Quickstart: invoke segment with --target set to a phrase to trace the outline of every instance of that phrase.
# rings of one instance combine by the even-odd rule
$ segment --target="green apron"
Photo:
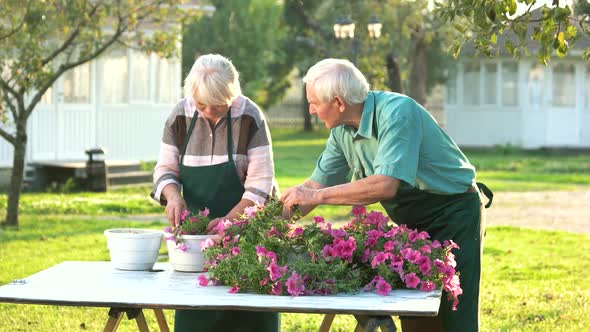
[[[227,113],[227,140],[228,162],[215,165],[190,167],[183,165],[186,149],[197,119],[197,114],[194,115],[187,133],[183,148],[179,165],[181,180],[183,184],[183,196],[191,213],[209,207],[211,219],[224,216],[240,201],[245,190],[238,176],[232,154],[233,148],[231,124],[231,107]],[[197,310],[177,310],[175,316],[175,331],[262,331],[279,331],[279,313],[256,312],[232,310],[217,310],[213,311]]]
[[[459,297],[459,304],[456,311],[452,311],[451,306],[452,302],[447,300],[446,293],[443,292],[438,316],[447,332],[463,331],[470,332],[479,331],[479,291],[481,271],[481,263],[485,222],[483,206],[478,191],[482,191],[491,200],[491,191],[484,185],[478,183],[478,189],[473,188],[462,194],[446,195],[434,194],[416,189],[402,181],[399,189],[393,200],[381,202],[391,219],[398,224],[405,224],[410,228],[428,232],[433,240],[452,240],[460,246],[460,250],[454,250],[456,257],[457,265],[456,269],[460,272],[460,281],[463,292]],[[400,317],[403,323],[404,319],[421,319],[418,317]],[[421,328],[416,330],[425,330]]]

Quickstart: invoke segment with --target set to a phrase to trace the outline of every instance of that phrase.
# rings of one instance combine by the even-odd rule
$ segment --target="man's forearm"
[[[367,205],[386,200],[392,199],[395,195],[399,187],[399,180],[383,175],[373,175],[363,179],[349,183],[320,189],[315,192],[317,204],[340,205]]]

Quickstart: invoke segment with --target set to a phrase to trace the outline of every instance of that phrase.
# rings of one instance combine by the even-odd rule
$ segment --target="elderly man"
[[[443,294],[438,318],[401,317],[403,331],[479,331],[479,288],[485,219],[477,185],[475,181],[475,169],[458,147],[426,110],[412,99],[402,94],[369,90],[369,84],[361,72],[349,60],[325,59],[311,67],[304,78],[310,113],[318,116],[331,131],[326,147],[319,159],[311,177],[301,184],[286,190],[281,197],[288,216],[294,206],[298,206],[303,214],[307,214],[318,205],[364,205],[380,202],[393,221],[429,233],[434,240],[453,239],[460,247],[456,259],[463,293],[456,311],[452,310],[451,304]]]

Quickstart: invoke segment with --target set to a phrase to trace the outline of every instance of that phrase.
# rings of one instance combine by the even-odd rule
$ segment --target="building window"
[[[119,104],[128,102],[128,88],[129,84],[128,77],[128,61],[126,49],[119,48],[115,48],[106,55],[103,59],[103,100],[105,104]]]
[[[553,106],[564,107],[575,107],[575,93],[576,89],[575,80],[575,66],[572,64],[565,64],[561,63],[553,67],[553,78],[552,83],[553,87],[552,102]]]
[[[457,75],[456,71],[452,71],[449,75],[446,86],[446,102],[447,104],[451,104],[453,105],[457,103]]]
[[[90,66],[88,62],[75,67],[67,71],[63,74],[63,102],[67,103],[86,104],[90,102]]]
[[[150,86],[150,56],[142,52],[133,51],[131,57],[131,80],[132,84],[131,89],[131,100],[150,100],[150,92],[149,94]]]
[[[156,102],[161,103],[174,103],[176,98],[175,95],[175,70],[174,72],[175,64],[175,60],[173,59],[159,58],[157,62],[157,75]]]
[[[545,71],[544,67],[537,63],[536,63],[531,66],[527,79],[528,77],[528,83],[529,105],[535,109],[539,109],[543,103],[544,91],[544,75]]]
[[[40,101],[41,104],[52,104],[53,102],[53,91],[52,87],[49,87],[43,95]]]
[[[469,105],[480,105],[480,63],[468,63],[470,62],[464,64],[464,77],[463,92],[464,104]]]
[[[509,106],[518,106],[518,64],[515,62],[502,62],[502,80],[501,84],[502,90],[502,105]]]
[[[484,65],[484,78],[483,82],[484,86],[484,104],[497,104],[497,63],[489,63]]]

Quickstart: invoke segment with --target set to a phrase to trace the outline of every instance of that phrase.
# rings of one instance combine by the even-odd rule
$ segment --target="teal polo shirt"
[[[344,183],[376,174],[384,175],[398,179],[417,189],[438,194],[448,194],[463,193],[474,184],[476,174],[474,168],[456,144],[423,107],[407,96],[390,92],[370,91],[364,103],[359,129],[346,125],[342,125],[332,129],[324,151],[319,158],[311,179],[323,185],[330,186]]]

